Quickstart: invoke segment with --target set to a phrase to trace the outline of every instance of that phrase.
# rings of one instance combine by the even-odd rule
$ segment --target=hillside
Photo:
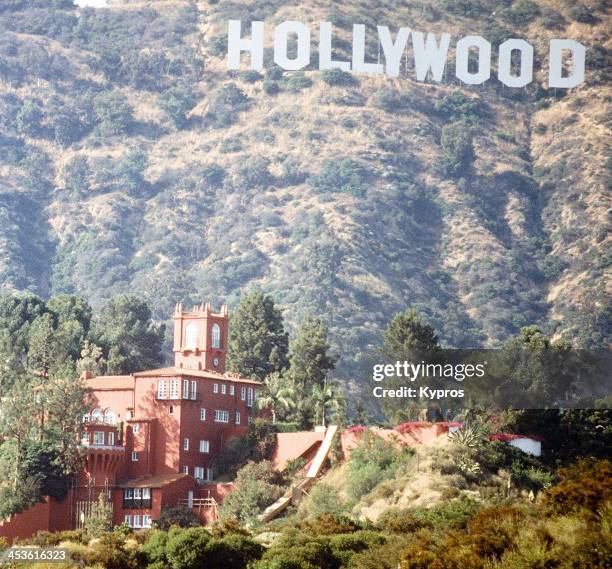
[[[84,294],[96,308],[114,294],[132,290],[148,300],[157,318],[167,319],[176,300],[236,301],[242,290],[255,286],[273,294],[292,324],[311,312],[328,315],[336,348],[343,354],[345,375],[377,343],[381,330],[394,313],[411,304],[420,311],[450,346],[496,345],[525,325],[535,323],[582,346],[602,346],[610,343],[606,272],[609,265],[609,120],[610,18],[604,2],[445,0],[438,2],[300,2],[300,8],[274,0],[244,2],[116,1],[107,9],[73,9],[69,0],[13,0],[0,6],[0,148],[0,215],[0,280],[4,289],[28,289],[44,296],[64,292]],[[349,56],[351,23],[402,25],[460,36],[478,32],[497,45],[509,37],[525,37],[536,47],[536,82],[523,91],[505,88],[494,78],[481,87],[461,86],[448,72],[443,83],[310,71],[283,74],[271,66],[265,74],[226,71],[225,30],[229,18],[275,22],[294,18],[311,24],[331,20],[337,32],[337,57]],[[588,46],[586,83],[571,92],[547,91],[543,71],[549,38],[575,38]]]

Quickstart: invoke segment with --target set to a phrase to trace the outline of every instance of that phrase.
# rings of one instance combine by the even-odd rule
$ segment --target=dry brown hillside
[[[85,295],[96,307],[113,294],[133,290],[148,299],[158,319],[166,319],[176,299],[235,302],[242,290],[257,286],[273,294],[293,324],[309,312],[328,315],[336,346],[345,356],[345,374],[378,342],[380,331],[395,312],[413,305],[433,324],[446,344],[455,346],[496,345],[523,326],[535,323],[582,346],[609,344],[608,280],[610,187],[609,128],[610,18],[604,2],[445,0],[441,2],[301,2],[296,6],[274,0],[201,2],[171,1],[112,2],[109,9],[74,10],[68,1],[13,0],[0,6],[0,100],[2,163],[0,170],[0,278],[5,289],[29,289],[42,295],[70,291]],[[536,81],[525,89],[508,89],[493,78],[481,87],[467,87],[454,79],[452,53],[443,83],[414,81],[410,53],[400,79],[308,71],[283,73],[271,64],[264,73],[227,71],[225,61],[226,22],[232,18],[275,23],[293,18],[315,26],[325,20],[334,22],[337,57],[348,57],[352,23],[410,26],[419,31],[452,32],[453,39],[478,32],[497,46],[508,37],[524,37],[536,47]],[[545,89],[547,41],[555,37],[575,38],[588,46],[586,84],[568,92]],[[368,57],[378,58],[376,44],[370,44]],[[316,32],[312,60],[316,65]]]

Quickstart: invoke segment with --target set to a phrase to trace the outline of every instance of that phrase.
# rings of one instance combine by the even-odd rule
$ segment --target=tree
[[[195,527],[186,529],[174,529],[170,531],[167,542],[166,551],[167,558],[170,564],[173,569],[199,569],[206,566],[206,546],[211,538],[207,530],[203,528]]]
[[[443,153],[438,166],[441,174],[447,177],[457,179],[463,176],[468,172],[474,158],[474,153],[471,130],[468,124],[462,121],[458,121],[446,125],[442,128],[441,143]]]
[[[184,128],[188,123],[187,113],[196,105],[196,99],[188,85],[178,85],[167,90],[164,94],[159,96],[158,99],[160,108],[165,111],[178,129]]]
[[[316,422],[320,421],[321,426],[326,426],[326,416],[328,409],[337,412],[340,407],[340,400],[337,393],[331,385],[324,384],[323,386],[316,385],[313,387],[311,396],[313,400],[316,411]]]
[[[103,490],[99,495],[97,501],[92,506],[90,514],[87,517],[84,523],[86,532],[93,537],[99,537],[105,532],[112,528],[112,522],[113,512],[112,505],[107,501],[106,494]]]
[[[151,312],[147,304],[134,295],[120,295],[109,301],[102,310],[95,328],[96,343],[103,347],[104,353],[108,363],[107,372],[113,374],[131,373],[136,371],[158,367],[163,361],[162,345],[164,334],[164,326],[153,324],[151,317]]]
[[[222,518],[234,518],[244,523],[254,523],[263,509],[272,503],[283,494],[283,488],[278,484],[279,476],[269,461],[262,461],[258,463],[251,462],[238,471],[235,483],[235,489],[225,498],[220,511]]]
[[[106,361],[103,356],[102,348],[88,341],[84,341],[79,360],[77,360],[76,367],[77,374],[80,376],[83,372],[90,372],[94,377],[103,374],[106,367]]]
[[[60,364],[66,356],[64,348],[58,340],[56,333],[54,317],[49,313],[45,313],[32,322],[29,333],[28,366],[34,373],[39,374],[44,377],[48,377],[52,368]]]
[[[156,523],[156,527],[161,530],[167,531],[174,526],[182,528],[197,527],[200,525],[200,520],[196,514],[190,509],[184,506],[177,506],[173,507],[165,506],[162,510],[159,518]]]
[[[92,318],[92,310],[89,304],[83,297],[73,295],[63,294],[51,298],[47,303],[46,308],[55,315],[57,323],[57,340],[63,347],[73,361],[75,361],[79,358],[82,346],[89,335]]]
[[[328,331],[327,326],[321,318],[309,318],[303,323],[291,345],[291,351],[289,375],[294,384],[309,388],[316,386],[323,386],[328,373],[335,368],[335,364],[338,358],[329,354]]]
[[[256,402],[257,409],[261,410],[270,409],[272,416],[272,423],[276,424],[277,414],[280,411],[287,411],[295,407],[295,390],[288,386],[280,373],[276,372],[265,379],[265,390],[263,394],[259,396]]]
[[[393,364],[398,361],[416,363],[423,361],[430,363],[440,362],[441,356],[441,351],[437,335],[432,327],[424,322],[415,310],[409,309],[395,315],[388,325],[383,335],[383,345],[381,351],[381,359],[386,363]],[[409,405],[401,398],[383,398],[380,403],[385,414],[393,421],[409,420],[412,412]],[[393,389],[405,386],[408,379],[401,377],[390,377],[385,379],[385,387]]]
[[[287,367],[288,335],[285,331],[282,314],[275,305],[273,298],[258,291],[243,296],[231,315],[228,362],[228,368],[247,377],[262,379],[274,372],[280,372]]]

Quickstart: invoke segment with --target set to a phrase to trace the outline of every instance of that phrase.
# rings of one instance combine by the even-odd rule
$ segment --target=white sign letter
[[[439,48],[434,34],[428,32],[426,42],[424,42],[424,33],[412,31],[412,40],[414,53],[415,73],[417,80],[422,81],[426,79],[428,71],[431,68],[433,79],[438,82],[442,80],[451,35],[444,32],[441,36]]]
[[[480,36],[468,36],[457,41],[456,54],[456,75],[463,83],[474,85],[481,84],[485,81],[490,78],[491,56],[491,47],[490,43]],[[471,46],[478,48],[478,70],[474,73],[469,73],[469,54]]]
[[[389,28],[385,26],[378,26],[378,35],[381,43],[385,58],[385,70],[387,75],[391,77],[398,77],[400,72],[401,58],[404,52],[410,32],[410,28],[402,27],[399,29],[395,43],[392,41]]]
[[[571,88],[576,86],[584,81],[585,73],[585,46],[574,40],[560,39],[554,39],[550,41],[549,64],[549,87],[564,88]],[[563,58],[562,54],[563,50],[569,50],[572,54],[572,74],[563,78]]]
[[[383,65],[378,63],[365,63],[365,25],[361,24],[353,24],[353,50],[352,63],[353,71],[376,74],[383,74]]]
[[[332,24],[329,22],[322,22],[320,25],[320,35],[319,58],[319,69],[321,70],[338,68],[344,71],[350,71],[350,62],[334,61],[332,59]]]
[[[305,24],[295,21],[286,21],[275,27],[274,46],[274,62],[285,70],[299,70],[310,64],[310,30]],[[297,37],[297,55],[295,59],[290,59],[287,54],[288,41],[288,37],[290,33],[295,33]]]
[[[252,22],[251,39],[243,39],[241,36],[241,20],[230,20],[228,27],[228,69],[240,69],[240,55],[242,51],[248,51],[251,55],[251,68],[258,71],[263,69],[264,39],[264,21],[256,21]]]
[[[533,78],[533,65],[534,51],[533,46],[521,39],[508,39],[499,46],[498,75],[498,79],[505,85],[511,87],[522,87],[530,83]],[[516,50],[520,52],[520,72],[518,76],[512,75],[512,51]]]

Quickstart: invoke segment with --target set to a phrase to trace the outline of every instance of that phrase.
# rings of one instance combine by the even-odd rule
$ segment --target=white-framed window
[[[214,421],[220,423],[229,423],[229,412],[225,410],[215,410],[215,417]]]
[[[204,475],[204,473],[205,471],[203,467],[195,467],[194,470],[194,478],[202,480],[204,480],[205,473]]]
[[[89,414],[85,414],[84,416],[83,414],[82,422],[85,423],[86,423],[90,421],[90,416]]]
[[[142,491],[142,498],[143,500],[147,500],[151,499],[151,489],[149,488],[143,488]]]
[[[134,434],[138,434],[140,431],[140,424],[138,423],[136,423],[132,425],[132,430]]]
[[[219,349],[221,345],[221,333],[220,326],[215,323],[211,329],[211,344],[213,349]]]
[[[246,389],[247,388],[243,387],[241,389],[241,400],[244,401],[246,400]]]
[[[167,397],[167,380],[159,380],[157,386],[157,395],[158,399],[166,399]]]
[[[104,432],[102,431],[94,431],[93,434],[93,445],[104,445]]]
[[[232,396],[236,395],[235,394],[235,389],[234,385],[230,385],[229,388],[229,394]]]
[[[207,440],[200,440],[199,445],[199,449],[201,453],[209,453],[210,447],[209,441]]]
[[[115,444],[115,433],[113,432],[109,432],[108,434],[108,438],[107,443],[109,446],[114,446]]]
[[[151,516],[149,515],[142,515],[142,528],[151,528]]]
[[[219,390],[219,386],[218,383],[214,383],[213,388],[213,393],[217,394]]]
[[[189,467],[188,465],[184,465],[183,468],[183,473],[185,474],[189,474]]]
[[[241,423],[241,415],[240,411],[236,411],[235,414],[235,423],[236,425],[240,425]]]
[[[104,415],[104,422],[108,424],[114,425],[116,422],[117,417],[115,411],[109,408],[105,410]]]
[[[191,383],[191,399],[194,400],[196,399],[197,389],[197,382],[194,380],[192,380]]]
[[[124,523],[130,527],[134,527],[132,525],[132,515],[128,514],[124,516]]]
[[[124,499],[127,500],[132,500],[134,497],[134,490],[131,488],[125,488],[124,491]]]
[[[221,394],[224,395],[226,394],[227,390],[227,386],[224,384],[222,384],[221,387]]]
[[[140,461],[139,460],[139,456],[138,452],[133,451],[131,456],[131,460],[134,462]]]
[[[214,480],[214,473],[212,468],[207,468],[206,471],[206,480],[210,482]]]
[[[247,406],[251,407],[253,405],[254,397],[254,393],[253,388],[249,387],[248,389],[247,402]]]
[[[134,514],[133,517],[133,526],[134,528],[138,528],[142,527],[142,521],[141,523],[142,516],[139,514]]]
[[[140,488],[134,488],[133,495],[134,499],[137,500],[141,500],[142,498],[142,489]]]
[[[185,379],[183,381],[182,398],[185,399],[189,399],[189,387],[190,383],[189,380]]]
[[[101,409],[96,408],[92,411],[91,416],[91,421],[94,422],[103,422],[103,413]]]
[[[189,438],[184,438],[183,445],[183,450],[187,451],[188,449],[189,451]]]
[[[206,421],[206,409],[204,408],[200,408],[200,420],[202,421]]]
[[[197,347],[198,339],[198,335],[197,324],[194,322],[188,322],[185,327],[185,348],[193,349]]]
[[[170,399],[178,399],[179,395],[179,380],[175,379],[171,379],[173,380],[170,380]]]

